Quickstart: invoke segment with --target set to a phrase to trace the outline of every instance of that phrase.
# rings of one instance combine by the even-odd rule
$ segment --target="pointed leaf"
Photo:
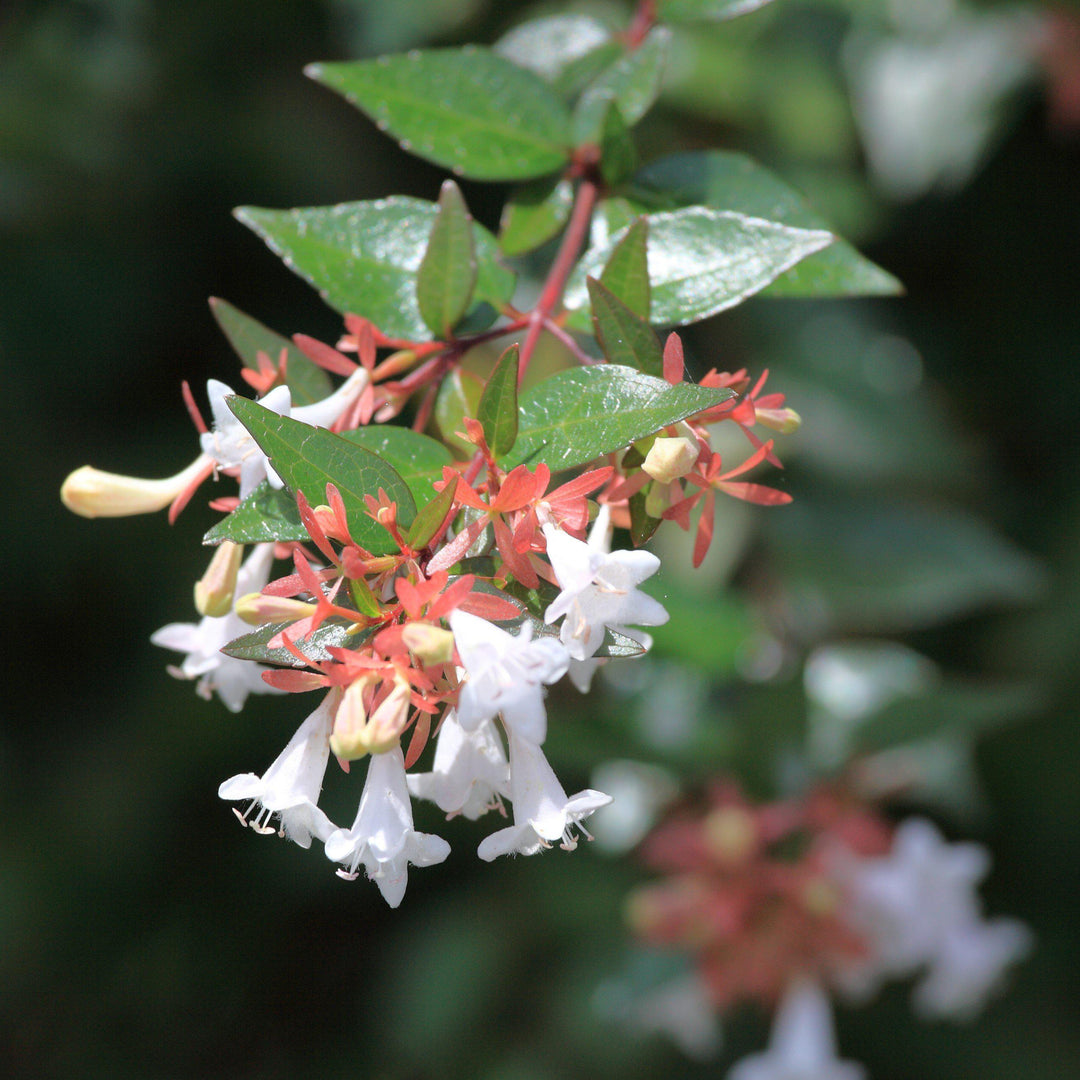
[[[294,497],[288,490],[272,488],[267,480],[263,480],[239,505],[236,509],[204,534],[203,544],[217,544],[225,540],[243,543],[285,542],[308,539],[308,534],[301,521]]]
[[[633,368],[652,376],[663,377],[663,355],[659,340],[647,321],[636,314],[600,282],[589,277],[588,285],[591,301],[594,332],[606,359],[611,363]]]
[[[285,667],[304,668],[306,664],[284,647],[270,648],[267,643],[292,624],[288,622],[264,624],[248,634],[240,636],[222,647],[221,652],[234,658]],[[346,632],[349,625],[342,619],[331,616],[309,637],[294,642],[300,652],[313,662],[332,660],[328,647],[354,648],[373,634],[371,630],[359,631],[351,635]]]
[[[563,178],[546,178],[519,187],[511,195],[503,209],[498,240],[501,250],[507,255],[519,255],[533,250],[555,236],[569,220],[573,201],[573,187],[570,181]]]
[[[648,229],[647,217],[641,216],[632,224],[611,252],[600,278],[601,283],[632,311],[648,321],[651,308],[651,292],[648,271],[647,251]]]
[[[645,491],[639,491],[629,498],[630,532],[632,542],[635,547],[643,546],[654,535],[663,519],[652,517],[646,510],[647,496]]]
[[[470,46],[452,49],[422,50],[360,62],[309,65],[305,73],[340,93],[369,116],[408,151],[461,175],[481,180],[514,180],[544,175],[562,168],[568,162],[569,124],[565,106],[541,78],[487,49]]]
[[[827,222],[808,207],[799,194],[771,172],[744,155],[726,151],[707,151],[672,155],[649,164],[636,175],[630,186],[635,196],[656,208],[703,204],[719,210],[728,210],[804,229],[829,229]],[[764,292],[770,296],[819,296],[894,295],[904,290],[897,279],[861,255],[852,245],[839,238],[835,243],[811,255],[780,275]]]
[[[436,204],[404,196],[379,200],[279,211],[248,207],[237,208],[234,216],[262,237],[287,266],[319,290],[323,300],[341,313],[354,313],[369,319],[388,336],[419,341],[429,340],[432,334],[421,317],[415,294],[417,275],[437,212]],[[474,300],[501,307],[513,294],[515,275],[497,262],[498,247],[488,231],[473,223],[477,270]]]
[[[494,46],[494,52],[520,67],[531,70],[549,82],[558,79],[568,66],[578,61],[609,41],[611,36],[606,26],[596,18],[585,14],[568,13],[533,19],[512,28]]]
[[[412,524],[406,537],[407,542],[413,549],[418,551],[427,546],[445,520],[453,505],[457,485],[450,483],[422,506]]]
[[[416,290],[418,307],[422,318],[437,337],[449,339],[453,328],[468,309],[477,276],[477,268],[472,220],[460,190],[452,180],[446,180],[440,192],[439,207],[417,275]]]
[[[434,496],[432,484],[441,478],[443,467],[452,463],[453,458],[449,450],[440,442],[408,428],[387,424],[372,424],[365,427],[341,433],[343,439],[375,455],[388,463],[405,482],[412,494],[417,507],[423,505]]]
[[[477,417],[483,428],[485,438],[492,453],[497,458],[501,458],[511,450],[517,437],[518,429],[518,397],[517,392],[519,357],[519,347],[515,343],[503,352],[491,373],[479,402]]]
[[[619,450],[678,421],[729,399],[734,394],[728,389],[702,387],[687,383],[675,386],[627,367],[605,364],[565,370],[532,387],[520,400],[518,441],[501,464],[507,470],[524,463],[532,467],[543,461],[553,472],[581,465],[605,454]]]
[[[271,412],[250,399],[232,397],[227,399],[229,406],[268,457],[275,470],[292,492],[301,491],[313,506],[326,503],[326,483],[333,483],[341,493],[349,527],[355,541],[376,555],[398,550],[388,531],[368,515],[363,495],[376,496],[381,487],[397,505],[399,523],[406,529],[415,515],[415,503],[406,482],[386,461],[338,435]]]
[[[651,321],[664,325],[684,324],[703,319],[736,305],[761,290],[791,266],[834,241],[835,237],[827,231],[798,229],[750,216],[698,206],[648,215],[649,231],[648,260],[652,296]],[[585,277],[604,265],[612,248],[603,246],[589,249],[572,274],[563,303],[573,314],[568,323],[576,329],[587,329],[588,321],[584,309],[588,299]],[[618,234],[611,239],[616,242],[623,237]]]
[[[209,302],[213,316],[233,348],[248,368],[259,372],[258,353],[266,353],[270,361],[277,367],[282,350],[286,351],[286,381],[291,391],[293,404],[302,406],[321,400],[332,393],[333,385],[326,372],[317,366],[290,341],[266,327],[260,322],[224,300],[212,297]]]
[[[443,441],[463,457],[471,457],[476,450],[472,444],[454,434],[464,431],[464,417],[477,418],[479,403],[484,387],[480,379],[470,372],[457,368],[445,377],[437,394],[434,414]]]
[[[661,20],[674,22],[723,21],[752,12],[768,4],[772,0],[659,0],[658,16]]]
[[[663,27],[655,27],[638,48],[628,52],[597,77],[586,89],[583,96],[607,95],[613,98],[625,123],[631,127],[649,111],[659,94],[671,42],[671,31]]]

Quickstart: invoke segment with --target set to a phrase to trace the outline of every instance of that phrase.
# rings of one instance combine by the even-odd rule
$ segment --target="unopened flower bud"
[[[316,609],[316,605],[308,602],[286,597],[269,596],[260,592],[244,594],[237,599],[234,608],[235,614],[248,624],[258,626],[263,624],[297,620],[312,615]]]
[[[798,430],[802,423],[800,415],[793,409],[787,407],[779,409],[760,409],[755,411],[756,420],[763,425],[782,434],[790,434]]]
[[[163,480],[149,480],[106,472],[90,466],[84,466],[69,474],[61,488],[61,499],[68,509],[86,518],[127,516],[158,511],[168,506],[206,471],[213,459],[202,455],[181,472]]]
[[[408,623],[402,630],[402,639],[409,650],[425,664],[437,664],[450,662],[454,647],[454,636],[451,632],[427,623]]]
[[[654,482],[648,486],[646,491],[645,506],[646,513],[651,517],[658,518],[679,498],[681,498],[681,493],[676,486],[673,491],[673,485]]]
[[[233,597],[244,549],[242,545],[225,540],[217,549],[203,577],[195,584],[194,591],[195,606],[200,615],[218,617],[228,614],[232,608]]]
[[[711,853],[724,863],[741,863],[752,855],[758,844],[759,834],[756,821],[750,812],[740,806],[726,806],[713,811],[704,819],[704,837],[706,845]]]
[[[691,435],[681,434],[675,437],[663,436],[656,438],[646,457],[642,467],[643,471],[661,483],[668,484],[690,472],[696,463],[699,453],[698,441]]]
[[[350,761],[366,756],[368,749],[364,735],[368,717],[365,699],[379,680],[375,674],[363,675],[347,687],[336,713],[330,741],[330,749],[340,759]]]
[[[407,724],[411,694],[408,680],[401,676],[395,676],[392,687],[375,708],[370,708],[381,680],[377,674],[368,674],[354,681],[346,690],[336,715],[330,746],[333,753],[342,760],[355,760],[369,754],[389,753],[398,743],[398,739]]]
[[[365,728],[364,737],[368,752],[372,754],[381,754],[393,750],[398,744],[399,738],[407,725],[411,695],[410,685],[404,677],[398,675],[390,692],[374,710]]]

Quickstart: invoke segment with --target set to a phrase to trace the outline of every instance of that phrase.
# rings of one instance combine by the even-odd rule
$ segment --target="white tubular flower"
[[[282,482],[255,441],[229,408],[226,399],[235,392],[221,381],[210,379],[206,385],[214,422],[212,430],[199,436],[203,452],[213,458],[221,469],[240,469],[240,499],[245,498],[265,477],[274,488],[282,488]],[[260,405],[279,415],[288,416],[313,426],[328,427],[356,402],[371,380],[365,369],[359,367],[336,391],[323,400],[293,409],[288,386],[277,386],[258,401]]]
[[[61,499],[69,510],[86,518],[127,516],[158,511],[168,506],[189,487],[196,483],[208,470],[210,459],[205,455],[201,455],[185,469],[169,478],[157,480],[149,480],[106,472],[87,465],[72,472],[65,480],[61,488]]]
[[[974,843],[948,844],[929,820],[915,818],[904,821],[897,830],[889,855],[855,862],[849,879],[852,896],[851,924],[869,944],[870,953],[862,979],[871,986],[882,976],[903,976],[936,959],[949,934],[957,927],[969,925],[979,917],[979,904],[975,889],[988,870],[989,859],[985,849]]]
[[[485,861],[491,861],[500,855],[518,853],[530,856],[558,839],[565,850],[573,850],[577,843],[573,830],[581,827],[580,822],[596,810],[611,802],[611,797],[601,792],[588,789],[568,798],[540,747],[510,728],[510,797],[513,803],[514,825],[498,831],[484,839],[478,847],[478,856]]]
[[[627,624],[660,625],[667,622],[669,615],[660,603],[635,587],[659,569],[660,560],[645,550],[608,552],[610,510],[604,505],[586,542],[579,541],[549,524],[544,526],[548,557],[562,591],[545,612],[545,622],[552,623],[565,616],[560,635],[571,656],[578,661],[592,657],[599,648],[608,627],[620,629]]]
[[[1008,967],[1028,955],[1033,945],[1033,936],[1029,928],[1020,921],[1007,918],[997,918],[992,920],[974,920],[956,928],[947,935],[925,978],[915,989],[913,1000],[916,1011],[925,1018],[939,1019],[971,1020],[1000,986]]]
[[[351,880],[358,876],[358,868],[362,863],[369,879],[374,880],[387,903],[396,909],[405,894],[408,877],[408,865],[427,866],[442,862],[450,852],[450,845],[437,835],[415,832],[402,750],[396,746],[392,751],[371,756],[357,815],[351,830],[339,829],[331,834],[325,842],[325,853],[332,861],[344,863],[346,869],[337,871],[338,875]]]
[[[206,616],[198,623],[172,623],[156,631],[150,639],[153,644],[187,654],[181,666],[168,668],[170,674],[179,679],[198,679],[197,694],[207,701],[215,691],[230,711],[239,712],[249,693],[280,693],[262,680],[261,675],[266,666],[226,656],[219,650],[230,641],[251,631],[250,627],[237,615],[234,607],[228,614],[218,617]],[[235,593],[237,597],[261,590],[267,582],[273,558],[274,543],[256,545],[238,572]]]
[[[860,1064],[837,1059],[830,1002],[820,986],[812,981],[800,981],[792,985],[786,992],[773,1022],[767,1051],[745,1057],[735,1064],[727,1075],[727,1080],[863,1080],[866,1072]]]
[[[466,731],[473,731],[482,720],[492,719],[498,712],[521,735],[538,745],[546,738],[546,713],[543,700],[543,685],[555,682],[566,672],[569,659],[566,649],[557,641],[547,638],[532,640],[532,626],[526,621],[516,637],[481,618],[456,609],[448,618],[467,677],[462,687],[457,708],[457,719]]]
[[[501,797],[509,797],[509,764],[493,720],[480,720],[472,732],[467,732],[458,721],[454,710],[449,709],[444,717],[437,736],[433,772],[407,775],[408,787],[413,796],[435,802],[449,817],[460,813],[474,821],[492,808],[499,806]]]
[[[276,830],[267,822],[276,813],[280,819],[280,834],[308,849],[313,836],[324,842],[336,828],[317,804],[329,756],[329,738],[341,692],[334,687],[319,706],[303,723],[282,752],[261,777],[251,773],[235,775],[220,785],[217,795],[224,800],[251,800],[246,810],[233,809],[239,820],[261,834],[273,834]]]

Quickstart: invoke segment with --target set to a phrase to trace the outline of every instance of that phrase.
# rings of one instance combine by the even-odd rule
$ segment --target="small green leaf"
[[[452,180],[446,180],[440,192],[439,206],[424,255],[417,272],[416,289],[418,307],[422,318],[437,337],[450,338],[453,328],[468,308],[476,282],[477,268],[472,221],[460,190]]]
[[[768,4],[772,0],[660,0],[658,8],[658,16],[661,20],[674,22],[723,21],[752,12]]]
[[[651,517],[646,508],[647,496],[646,491],[638,491],[629,498],[630,532],[632,542],[635,547],[640,547],[647,543],[656,532],[663,519]]]
[[[407,542],[411,548],[418,551],[426,547],[446,518],[453,504],[456,491],[456,483],[449,483],[420,509],[406,537]]]
[[[349,594],[359,611],[372,618],[379,618],[383,613],[380,604],[364,578],[349,578],[348,583]]]
[[[222,647],[221,652],[233,658],[286,667],[302,668],[309,666],[284,647],[270,649],[267,643],[289,626],[291,622],[263,624],[252,632],[237,638]],[[371,631],[360,631],[351,635],[347,633],[348,623],[337,617],[331,617],[324,621],[320,627],[311,635],[294,643],[300,652],[312,662],[319,662],[333,659],[328,647],[346,648],[355,647],[371,636]]]
[[[565,106],[542,79],[487,49],[470,46],[452,49],[422,50],[365,61],[309,65],[305,73],[338,92],[369,116],[408,151],[461,175],[481,180],[513,180],[540,176],[560,169],[568,162],[569,124]]]
[[[556,235],[569,219],[573,201],[573,186],[568,179],[553,177],[532,182],[518,188],[513,192],[503,208],[498,241],[503,253],[510,256],[520,255],[535,249]]]
[[[326,483],[333,483],[341,493],[351,534],[356,542],[374,554],[385,554],[398,549],[388,531],[368,515],[363,495],[375,496],[381,487],[397,505],[399,523],[406,529],[415,515],[415,502],[408,486],[399,474],[383,459],[338,435],[271,412],[250,399],[233,397],[227,399],[229,406],[269,459],[275,470],[292,492],[301,491],[313,506],[326,503]]]
[[[597,77],[585,90],[583,97],[587,98],[596,95],[609,96],[614,100],[625,123],[632,127],[647,113],[659,95],[671,41],[671,31],[663,27],[656,27],[648,35],[639,48],[628,52]]]
[[[418,508],[433,497],[432,484],[441,478],[443,467],[452,463],[452,455],[444,445],[436,440],[408,428],[387,424],[373,424],[340,434],[342,438],[382,459],[391,466],[407,485]]]
[[[606,359],[611,363],[633,368],[656,377],[663,377],[663,356],[661,344],[648,322],[634,312],[600,282],[589,277],[588,285],[591,301],[594,332]]]
[[[667,426],[732,398],[730,389],[701,387],[687,383],[674,386],[630,368],[607,364],[599,365],[563,370],[531,388],[520,401],[518,438],[512,452],[501,463],[507,470],[524,463],[532,467],[542,462],[555,471],[578,466],[620,449]]]
[[[518,397],[517,392],[519,357],[519,347],[515,343],[505,350],[497,362],[487,382],[479,402],[477,418],[481,423],[488,446],[496,459],[505,456],[513,447],[518,431]]]
[[[476,418],[484,385],[477,376],[458,368],[445,377],[437,393],[434,414],[443,441],[463,457],[471,457],[476,450],[472,444],[458,437],[455,433],[464,431],[463,417]]]
[[[324,399],[332,392],[333,386],[326,372],[317,366],[290,341],[266,327],[257,320],[225,301],[212,297],[209,302],[214,318],[245,366],[255,371],[259,370],[258,353],[265,353],[273,364],[277,367],[283,348],[286,352],[286,381],[291,391],[293,404],[302,406]]]
[[[418,341],[430,340],[431,334],[420,313],[416,299],[416,278],[438,210],[435,203],[399,196],[381,200],[279,211],[248,207],[237,208],[234,215],[263,239],[288,267],[318,289],[324,301],[341,313],[356,313],[372,321],[387,336]],[[474,222],[473,227],[477,272],[474,302],[487,302],[497,309],[510,299],[516,276],[498,262],[498,248],[491,234]]]
[[[288,491],[271,487],[268,481],[263,480],[233,511],[214,526],[204,535],[203,544],[217,544],[225,540],[244,543],[284,542],[307,539],[308,534],[301,521],[294,497]]]
[[[648,236],[648,221],[643,215],[633,223],[612,250],[599,281],[632,311],[648,321],[651,311],[651,291],[649,279],[647,246]]]
[[[649,215],[648,267],[652,294],[651,321],[663,325],[685,324],[703,319],[736,305],[761,290],[797,262],[833,242],[835,237],[827,231],[798,229],[750,216],[698,206]],[[586,277],[603,267],[614,244],[623,237],[617,233],[607,245],[591,248],[580,261],[569,282],[563,303],[573,313],[568,323],[576,329],[588,329]]]
[[[653,208],[668,208],[683,205],[702,204],[805,229],[829,229],[827,222],[807,206],[801,196],[780,179],[745,155],[727,151],[707,151],[672,155],[652,163],[637,173],[629,187],[634,197]],[[904,291],[900,281],[860,254],[850,243],[838,238],[834,243],[783,272],[763,293],[775,297],[893,295]]]

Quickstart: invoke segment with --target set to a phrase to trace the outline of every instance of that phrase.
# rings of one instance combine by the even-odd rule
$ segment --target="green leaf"
[[[456,483],[449,483],[420,509],[406,537],[408,544],[415,550],[420,550],[428,545],[452,507],[456,491]]]
[[[453,458],[449,450],[440,442],[408,428],[387,424],[373,424],[340,434],[342,438],[382,459],[391,466],[408,487],[418,508],[429,501],[434,495],[432,484],[441,478],[443,466],[452,464]]]
[[[477,418],[481,423],[488,446],[497,459],[505,456],[514,445],[518,432],[518,396],[517,392],[519,361],[519,347],[516,343],[504,351],[490,375],[479,402]]]
[[[632,542],[635,547],[640,547],[647,543],[655,533],[663,519],[651,516],[646,509],[647,497],[646,491],[638,491],[629,498],[630,532]]]
[[[503,253],[510,256],[523,254],[533,250],[554,237],[566,223],[570,216],[573,200],[573,186],[569,180],[554,177],[535,181],[517,188],[511,195],[503,209],[498,240]]]
[[[709,151],[671,155],[642,168],[629,186],[634,198],[654,207],[702,204],[805,229],[829,229],[827,222],[807,206],[801,196],[775,175],[740,153],[723,151]],[[904,291],[900,281],[858,253],[853,246],[839,238],[833,244],[813,254],[780,275],[764,292],[770,296],[819,296],[893,295]]]
[[[421,316],[415,296],[417,275],[438,210],[436,204],[399,195],[387,199],[281,211],[247,207],[237,208],[235,216],[260,236],[288,267],[318,289],[324,301],[341,313],[355,313],[373,321],[387,336],[419,341],[432,338]],[[515,275],[498,262],[498,248],[490,232],[473,223],[477,270],[474,300],[501,307],[514,293]]]
[[[238,637],[222,647],[221,651],[232,658],[286,667],[303,668],[307,665],[286,648],[268,648],[268,641],[292,624],[287,622],[265,624],[248,634]],[[312,662],[332,660],[328,647],[353,648],[371,636],[371,630],[359,631],[351,635],[346,632],[349,624],[337,617],[330,617],[310,637],[294,642],[300,652]]]
[[[209,304],[214,318],[245,366],[259,372],[258,354],[264,352],[277,367],[283,349],[286,353],[286,380],[291,392],[293,404],[302,406],[321,400],[332,393],[333,385],[326,372],[315,364],[289,340],[271,330],[258,321],[227,302],[218,298],[210,298]]]
[[[473,445],[454,433],[464,431],[463,417],[476,418],[484,384],[473,373],[457,368],[444,378],[437,394],[434,412],[436,422],[444,442],[465,457],[471,457],[475,450]]]
[[[236,509],[210,529],[204,536],[203,544],[217,544],[225,540],[244,543],[283,542],[308,539],[308,534],[301,521],[295,499],[287,490],[272,488],[267,480],[263,480],[239,505]]]
[[[647,246],[648,236],[648,223],[646,217],[639,217],[629,228],[611,252],[599,281],[632,311],[648,321],[651,311],[651,292],[649,279]]]
[[[648,267],[652,293],[651,321],[664,325],[685,324],[703,319],[736,305],[763,289],[785,270],[836,239],[827,231],[800,229],[729,211],[719,211],[703,205],[649,215]],[[601,268],[621,235],[617,234],[605,245],[591,248],[580,261],[570,279],[564,302],[572,314],[567,323],[576,329],[588,329],[586,277]]]
[[[270,460],[275,470],[292,492],[301,491],[313,506],[326,503],[326,483],[333,483],[341,494],[350,531],[355,541],[374,554],[384,554],[398,550],[389,532],[368,515],[363,495],[375,496],[381,487],[397,505],[399,523],[406,529],[415,515],[415,502],[406,481],[386,462],[376,455],[336,434],[271,412],[250,399],[233,397],[227,399],[231,409]]]
[[[661,344],[648,322],[634,312],[600,282],[590,277],[588,283],[595,335],[605,357],[610,363],[626,366],[659,378],[663,376],[663,356]]]
[[[472,220],[460,190],[451,179],[443,183],[439,198],[438,209],[425,252],[418,269],[416,283],[417,303],[422,319],[437,337],[450,338],[454,326],[468,309],[477,277],[477,267]]]
[[[610,41],[610,33],[604,24],[590,15],[570,13],[543,17],[527,21],[511,29],[494,46],[494,52],[520,67],[530,70],[549,82],[559,79],[567,68]]]
[[[649,111],[659,94],[671,42],[671,31],[663,27],[656,27],[648,35],[639,48],[628,52],[595,79],[584,92],[583,99],[598,95],[612,97],[625,123],[631,127]]]
[[[768,4],[772,0],[660,0],[657,13],[661,20],[674,22],[723,21],[752,12]]]
[[[733,397],[729,389],[706,388],[687,383],[674,386],[630,368],[606,364],[563,370],[531,388],[520,401],[518,438],[512,452],[501,463],[507,470],[524,463],[532,467],[542,462],[555,471],[576,467],[624,447],[669,425]]]
[[[408,151],[461,175],[481,180],[514,180],[544,175],[562,168],[568,162],[569,120],[564,104],[541,78],[487,49],[468,46],[457,49],[420,50],[366,61],[309,65],[305,73],[343,95],[348,101],[366,113]]]

